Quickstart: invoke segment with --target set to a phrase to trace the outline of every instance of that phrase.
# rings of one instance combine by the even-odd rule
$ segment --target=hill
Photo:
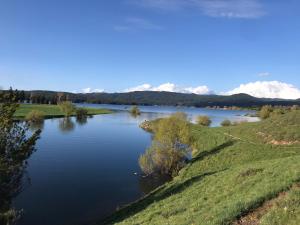
[[[290,100],[274,99],[256,98],[246,94],[238,94],[229,96],[213,95],[202,95],[166,92],[143,91],[139,92],[121,93],[99,93],[77,94],[64,92],[42,91],[21,91],[19,96],[22,101],[24,100],[39,104],[50,103],[55,104],[59,98],[62,100],[70,100],[76,103],[80,103],[84,102],[91,103],[107,104],[142,105],[162,105],[183,106],[206,107],[223,107],[227,106],[248,107],[257,107],[268,104],[273,105],[291,106],[296,104],[300,105],[300,100]]]
[[[294,136],[300,132],[300,123],[295,123],[300,117],[300,110],[268,119],[262,122],[241,124],[236,126],[227,127],[209,128],[193,125],[191,129],[195,140],[194,144],[197,150],[188,166],[181,170],[179,175],[172,181],[158,188],[144,198],[118,211],[105,221],[98,224],[151,224],[156,225],[163,224],[186,225],[194,224],[205,225],[238,224],[242,225],[257,224],[273,225],[288,224],[292,225],[300,224],[300,190],[299,186],[300,178],[300,143],[296,142],[289,145],[271,144],[258,134],[262,132],[273,137],[277,134],[277,130],[289,130],[289,135],[300,141],[299,136]],[[274,130],[273,122],[281,125]],[[288,128],[294,125],[294,129]],[[284,136],[282,140],[286,140]]]

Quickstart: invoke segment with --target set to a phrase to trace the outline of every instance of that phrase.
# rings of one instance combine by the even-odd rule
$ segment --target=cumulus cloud
[[[86,93],[84,94],[91,93],[100,93],[105,91],[102,89],[94,89],[87,87],[89,88],[86,88],[82,89],[82,93]]]
[[[142,29],[145,30],[159,30],[163,29],[162,27],[147,20],[142,18],[130,17],[132,18],[127,18],[124,23],[125,24],[114,26],[114,30],[119,31],[129,31]]]
[[[264,98],[271,98],[292,99],[296,99],[300,98],[300,89],[296,87],[291,84],[289,84],[277,81],[256,81],[258,82],[253,82],[245,84],[242,84],[238,87],[232,90],[225,93],[224,94],[230,95],[234,94],[245,93],[251,95],[255,97]]]
[[[168,92],[187,93],[192,93],[202,95],[208,94],[212,94],[213,93],[207,86],[189,87],[182,87],[172,83],[165,83],[158,86],[153,86],[149,84],[144,84],[134,87],[126,89],[124,92],[144,91],[156,91],[160,92],[164,91]]]
[[[144,84],[134,87],[126,89],[124,92],[128,92],[143,91],[148,91],[152,89],[152,86],[149,84]]]
[[[131,0],[131,2],[143,7],[167,10],[177,10],[190,8],[197,9],[204,15],[212,17],[239,18],[250,19],[259,18],[265,15],[266,13],[264,10],[260,0]]]

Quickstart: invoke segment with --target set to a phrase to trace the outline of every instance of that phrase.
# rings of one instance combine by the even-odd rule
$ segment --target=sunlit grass
[[[43,112],[45,118],[57,117],[61,117],[65,115],[64,114],[61,110],[58,105],[49,105],[29,104],[21,104],[16,113],[15,112],[15,117],[18,118],[25,118],[31,111],[35,110]],[[111,111],[106,109],[91,108],[87,108],[88,112],[88,115],[92,115],[103,114],[111,113]],[[75,111],[74,114],[72,115],[75,115]]]
[[[272,119],[261,122],[241,124],[236,126],[214,128],[210,128],[193,125],[191,129],[194,139],[193,150],[193,160],[180,173],[175,179],[154,191],[147,197],[120,210],[106,220],[107,224],[178,224],[182,225],[187,224],[230,224],[237,218],[261,205],[265,201],[276,197],[278,193],[288,189],[295,183],[300,180],[300,145],[284,146],[276,146],[269,144],[261,137],[257,133],[262,130],[274,134],[272,127],[267,124],[272,123]],[[295,124],[286,118],[295,119],[294,115],[285,115],[281,117],[285,122],[287,126],[292,125],[295,129],[289,131],[291,134],[298,131],[300,124]],[[300,224],[299,218],[292,215],[282,221],[298,221],[298,223],[264,223],[267,224]],[[281,211],[274,210],[273,214],[264,220],[269,221],[276,215],[280,216]],[[293,200],[292,204],[296,213],[300,210],[298,205]],[[288,130],[284,124],[280,125],[283,130]]]

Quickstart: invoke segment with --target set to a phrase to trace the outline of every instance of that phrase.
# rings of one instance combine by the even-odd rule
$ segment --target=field
[[[65,115],[64,114],[60,109],[58,105],[48,105],[30,104],[21,104],[17,111],[16,110],[15,117],[18,118],[25,118],[27,114],[31,112],[33,110],[37,110],[43,112],[46,118],[62,117]],[[107,114],[112,112],[111,111],[106,109],[87,108],[88,112],[88,115]]]
[[[300,175],[300,145],[299,141],[300,125],[299,121],[300,117],[300,111],[296,111],[274,117],[261,122],[253,123],[247,123],[229,127],[209,128],[192,125],[191,129],[195,141],[193,145],[194,149],[193,158],[186,168],[180,171],[179,175],[169,182],[155,190],[146,197],[119,210],[106,220],[99,223],[132,225],[137,224],[170,224],[189,225],[193,224],[206,225],[236,224],[245,225],[252,225],[260,223],[266,225],[287,225],[300,224],[300,193],[299,189]]]

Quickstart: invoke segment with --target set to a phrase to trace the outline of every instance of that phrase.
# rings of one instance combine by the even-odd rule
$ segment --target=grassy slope
[[[22,104],[18,109],[15,115],[15,117],[20,118],[25,118],[27,114],[33,110],[37,110],[42,111],[45,115],[46,118],[55,117],[59,117],[64,116],[63,112],[60,110],[59,106],[55,105],[48,105],[26,104]],[[87,108],[88,110],[88,114],[90,115],[105,114],[110,113],[112,112],[106,109]]]
[[[286,146],[274,146],[266,144],[264,139],[257,134],[262,130],[272,135],[278,131],[266,124],[272,123],[273,119],[261,123],[243,124],[235,127],[221,128],[206,128],[193,126],[193,134],[196,141],[195,146],[199,150],[195,153],[193,161],[172,181],[154,191],[147,197],[120,210],[113,215],[105,222],[109,224],[115,223],[124,224],[183,224],[229,224],[238,217],[259,206],[265,201],[274,197],[280,192],[287,189],[294,183],[300,180],[300,145]],[[293,217],[296,224],[300,224],[300,218]],[[291,132],[300,132],[298,126]],[[285,120],[288,115],[281,118]],[[269,225],[278,223],[265,223]],[[296,208],[299,212],[299,204]],[[300,116],[299,111],[296,118]]]
[[[284,198],[279,201],[277,201],[275,205],[265,214],[261,220],[261,224],[263,225],[267,225],[271,224],[276,225],[299,225],[300,217],[300,186],[295,186],[290,190]]]

